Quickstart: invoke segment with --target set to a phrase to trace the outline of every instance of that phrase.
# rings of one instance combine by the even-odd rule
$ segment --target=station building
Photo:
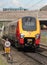
[[[1,11],[0,12],[0,23],[4,23],[2,24],[7,25],[7,23],[12,22],[22,17],[27,16],[31,16],[38,17],[39,21],[40,19],[40,24],[43,24],[47,26],[47,5],[43,7],[39,10],[35,11],[30,11],[26,9],[25,10],[23,9],[18,10],[17,8],[17,10],[15,9],[16,10],[10,9],[4,9]]]

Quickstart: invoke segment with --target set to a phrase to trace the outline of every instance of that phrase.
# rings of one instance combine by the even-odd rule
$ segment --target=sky
[[[47,5],[47,0],[0,0],[0,10],[2,10],[4,8],[16,8],[21,7],[26,8],[30,10],[32,10],[39,9],[45,5]]]

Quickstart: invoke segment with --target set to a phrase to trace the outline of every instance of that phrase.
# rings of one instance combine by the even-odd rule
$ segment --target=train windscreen
[[[36,29],[36,19],[33,17],[24,17],[22,20],[22,25],[24,30],[29,31],[37,30]]]

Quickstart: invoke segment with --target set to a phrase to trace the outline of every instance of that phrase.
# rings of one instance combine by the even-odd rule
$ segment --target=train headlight
[[[36,37],[36,39],[40,39],[40,34],[37,34]]]
[[[20,38],[24,38],[24,34],[20,34]]]

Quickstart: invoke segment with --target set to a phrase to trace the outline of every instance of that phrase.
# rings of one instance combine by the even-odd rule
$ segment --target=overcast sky
[[[30,10],[34,9],[32,10],[37,9],[38,9],[44,6],[45,5],[47,5],[47,0],[0,0],[0,10],[3,8],[15,8],[19,7],[28,8]]]

